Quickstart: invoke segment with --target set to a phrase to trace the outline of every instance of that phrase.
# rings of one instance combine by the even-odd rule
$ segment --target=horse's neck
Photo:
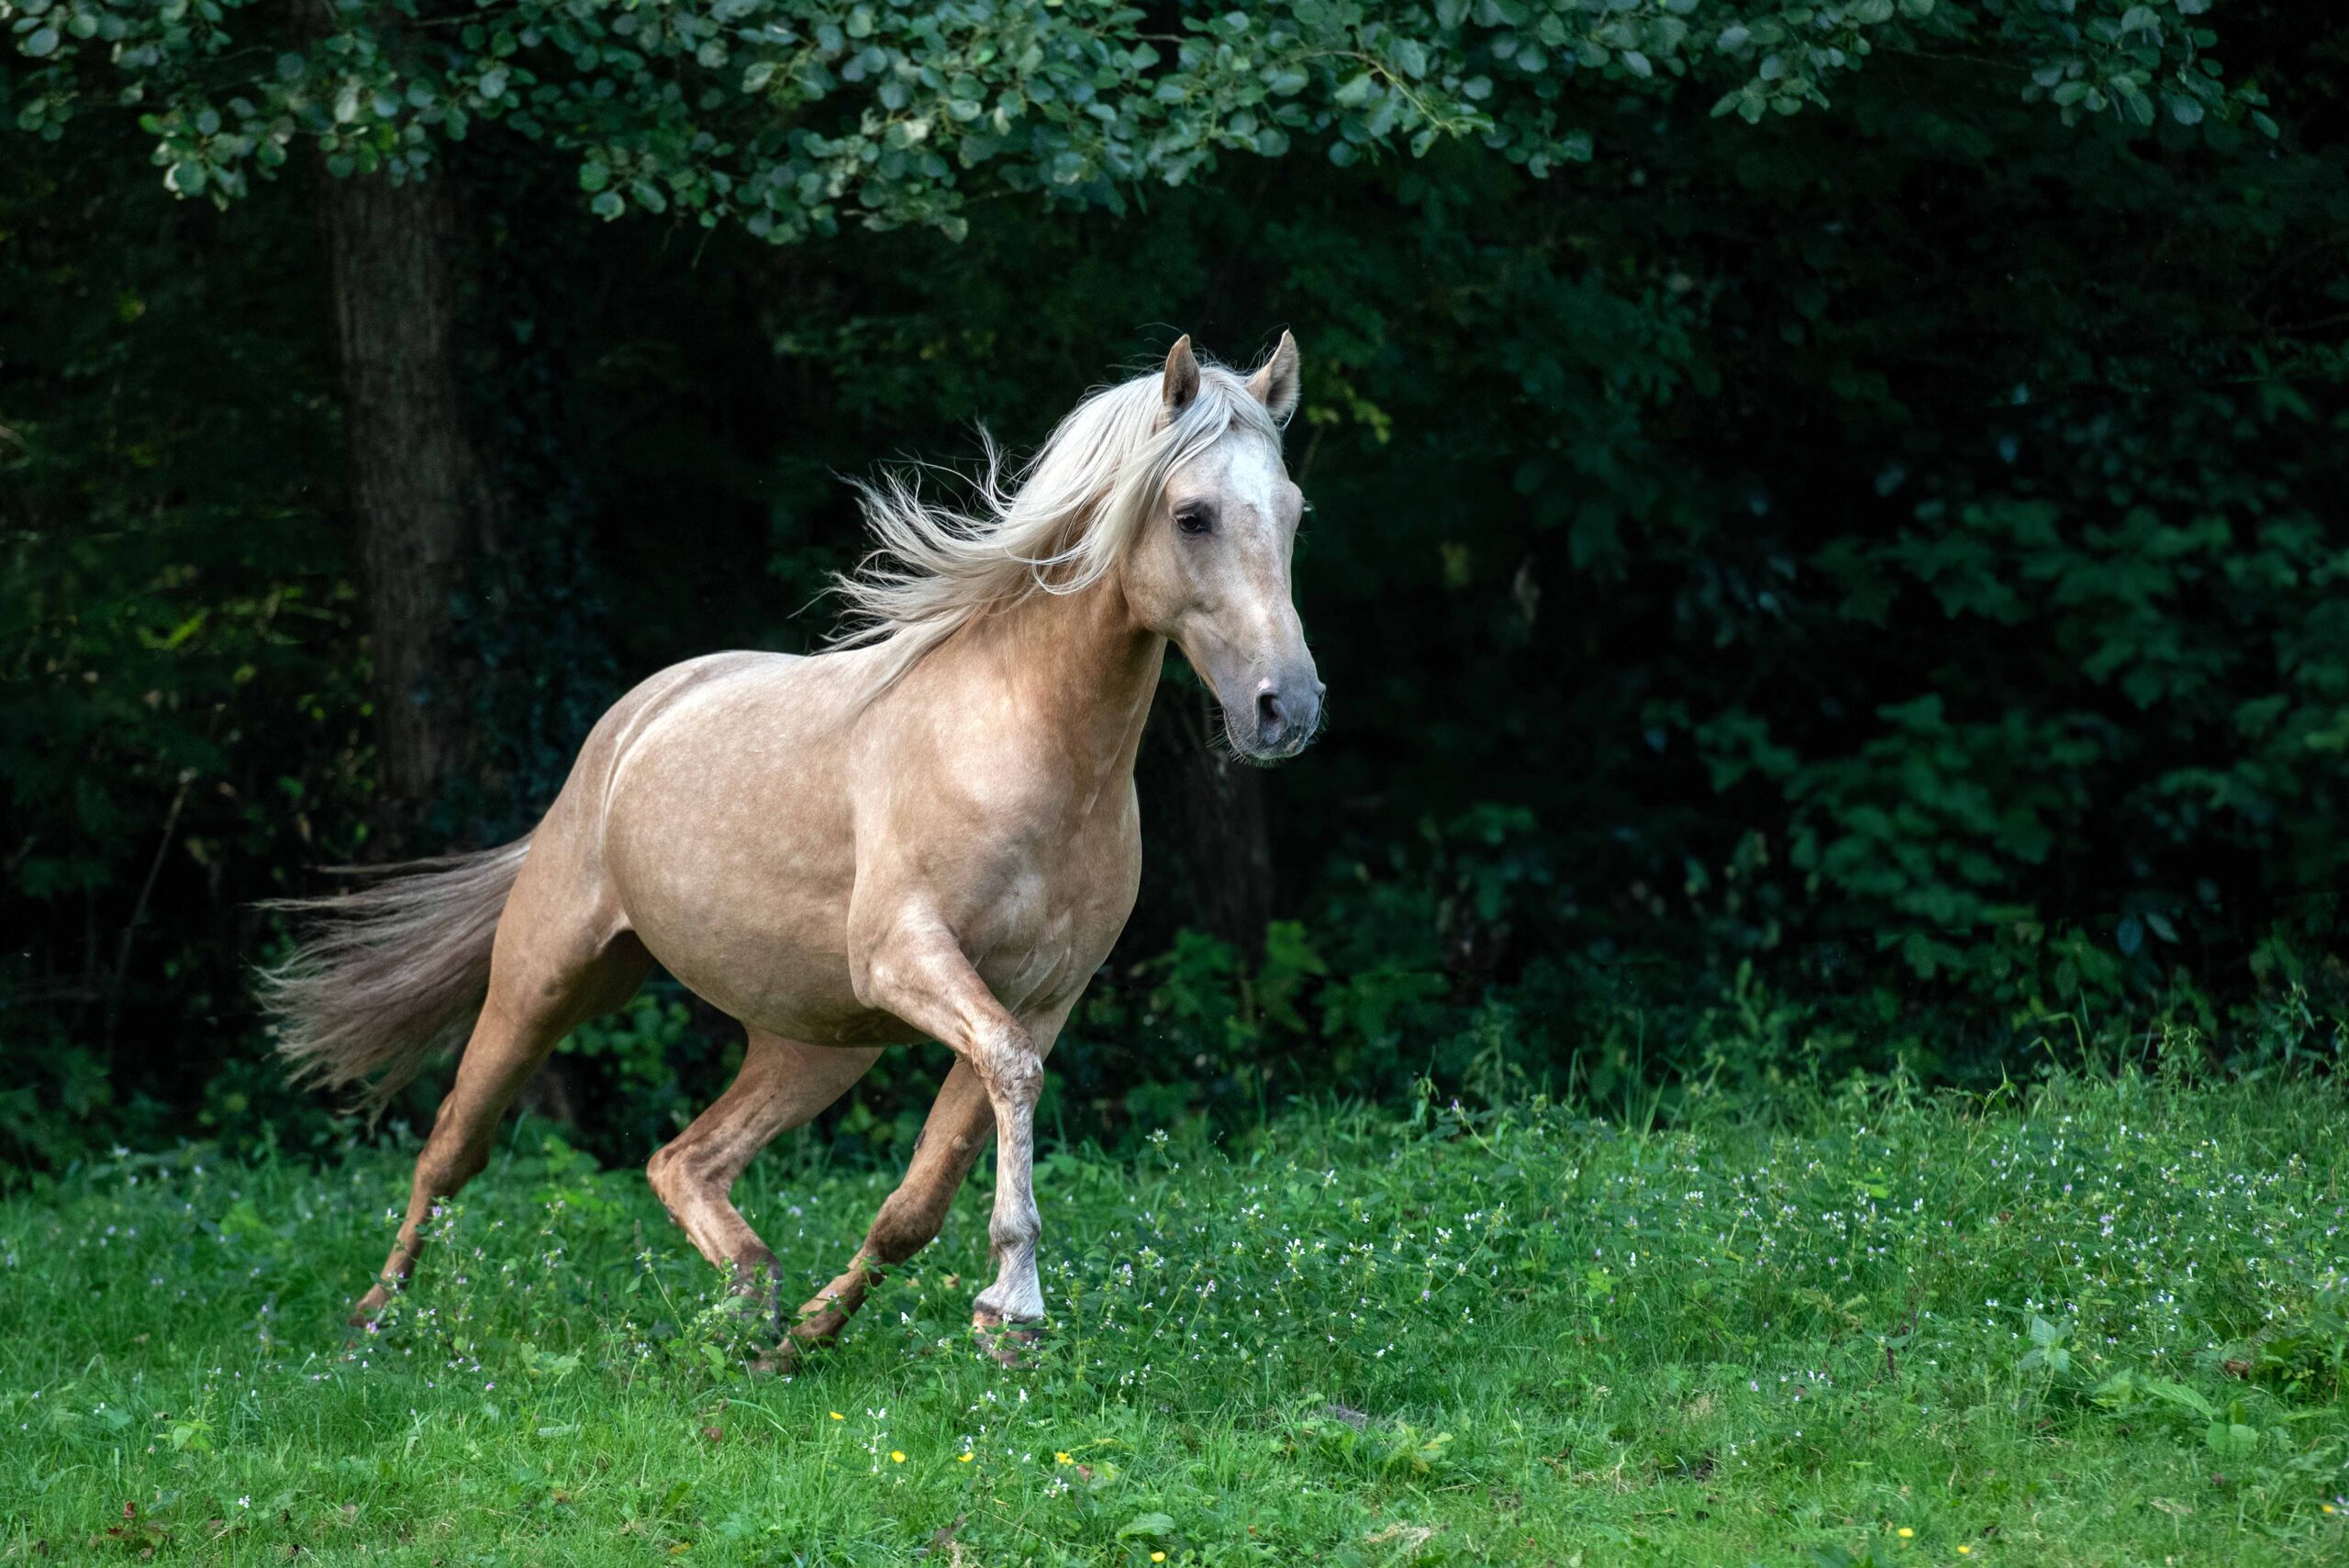
[[[1032,593],[1009,606],[986,613],[931,655],[951,667],[937,673],[950,687],[974,681],[995,690],[1010,687],[1019,711],[1036,721],[1039,740],[1052,753],[1091,773],[1130,773],[1163,662],[1165,639],[1137,626],[1114,572],[1088,588],[1071,594]]]

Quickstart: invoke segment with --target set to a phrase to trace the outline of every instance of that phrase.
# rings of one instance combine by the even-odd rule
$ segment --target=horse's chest
[[[1074,996],[1106,960],[1132,909],[1139,884],[1140,842],[1130,821],[1113,818],[1084,823],[1072,834],[1022,847],[1027,852],[1013,855],[991,883],[990,895],[966,912],[961,927],[966,953],[997,998],[1016,1012],[1037,1012]]]

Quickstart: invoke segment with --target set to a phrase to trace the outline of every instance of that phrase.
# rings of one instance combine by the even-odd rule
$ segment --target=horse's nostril
[[[1278,695],[1275,691],[1267,690],[1259,694],[1257,700],[1257,716],[1260,737],[1268,741],[1276,738],[1283,727],[1284,716]]]

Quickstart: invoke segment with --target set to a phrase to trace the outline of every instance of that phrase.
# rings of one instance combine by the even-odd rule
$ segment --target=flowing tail
[[[488,851],[372,869],[384,879],[349,894],[318,898],[277,901],[268,906],[317,920],[309,938],[285,962],[260,975],[262,1002],[280,1020],[279,1048],[295,1080],[337,1088],[365,1084],[358,1102],[374,1117],[440,1048],[461,1044],[486,996],[495,929],[529,851],[528,838]]]

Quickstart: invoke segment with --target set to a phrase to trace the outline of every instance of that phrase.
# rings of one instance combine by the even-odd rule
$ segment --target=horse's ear
[[[1179,338],[1171,350],[1165,362],[1163,383],[1163,400],[1169,413],[1180,415],[1197,398],[1200,387],[1201,371],[1193,350],[1190,337],[1186,334]]]
[[[1247,384],[1249,392],[1264,404],[1276,423],[1286,424],[1298,403],[1300,385],[1299,353],[1293,336],[1285,330],[1273,354],[1252,376]]]

